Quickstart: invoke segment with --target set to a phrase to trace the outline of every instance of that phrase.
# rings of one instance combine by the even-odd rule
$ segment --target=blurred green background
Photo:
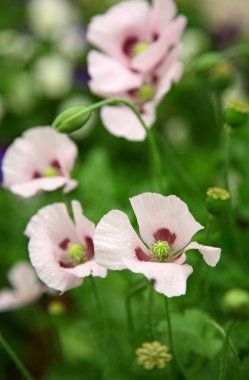
[[[226,51],[232,46],[248,43],[249,5],[247,1],[177,0],[179,11],[188,17],[188,24],[182,43],[182,57],[186,70],[181,82],[173,88],[159,107],[155,128],[167,181],[167,194],[176,194],[186,202],[196,219],[204,226],[209,222],[205,201],[206,189],[211,186],[224,186],[224,133],[219,114],[230,98],[248,99],[249,56],[245,55],[226,60],[210,68],[202,67],[199,60],[208,51]],[[82,287],[70,291],[60,297],[46,295],[38,302],[18,310],[0,314],[0,331],[36,379],[50,380],[65,379],[75,380],[108,379],[119,380],[171,378],[168,370],[145,371],[136,364],[135,349],[149,338],[146,305],[147,289],[134,299],[133,306],[136,333],[133,337],[133,346],[130,345],[125,310],[125,298],[132,287],[141,277],[125,272],[110,272],[106,279],[96,279],[105,316],[105,327],[99,319],[89,279],[85,280]],[[85,36],[87,25],[92,16],[106,10],[114,1],[96,0],[60,1],[60,13],[50,13],[51,21],[48,27],[35,6],[36,0],[1,0],[0,10],[0,152],[2,157],[9,144],[26,129],[40,125],[50,125],[58,113],[68,105],[80,103],[88,104],[97,100],[89,92],[87,86],[88,77],[86,65],[87,46]],[[230,352],[227,379],[246,379],[249,371],[249,334],[248,305],[232,310],[226,305],[225,296],[232,289],[249,290],[248,274],[249,222],[249,124],[232,133],[230,168],[229,174],[239,246],[234,241],[227,219],[227,211],[212,220],[208,244],[222,247],[222,259],[215,269],[206,267],[198,253],[190,253],[188,261],[194,265],[194,272],[188,281],[188,295],[170,300],[176,350],[189,377],[199,380],[218,378],[224,340],[223,332],[231,321],[235,320],[232,336],[237,355]],[[84,129],[70,136],[77,142],[80,152],[73,176],[79,180],[79,187],[68,197],[81,200],[86,215],[96,223],[110,209],[118,208],[128,213],[134,224],[135,219],[128,201],[129,197],[145,191],[154,191],[153,170],[147,142],[133,143],[112,136],[103,127],[96,113]],[[27,200],[18,197],[0,188],[0,287],[8,287],[7,272],[17,260],[28,260],[27,240],[22,233],[31,216],[44,205],[63,200],[60,193],[44,193]],[[155,293],[154,322],[157,340],[168,343],[163,296]],[[0,347],[0,380],[21,380],[20,374],[4,351]],[[52,306],[55,299],[61,305],[61,313],[54,314]],[[207,243],[205,231],[198,235],[199,242]],[[210,320],[216,321],[221,328],[211,324]],[[198,71],[192,62],[199,62]]]

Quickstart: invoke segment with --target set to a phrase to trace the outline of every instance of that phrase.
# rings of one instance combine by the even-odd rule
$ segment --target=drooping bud
[[[157,341],[152,341],[154,342],[147,342],[143,343],[141,347],[136,350],[137,360],[138,364],[142,365],[144,368],[149,370],[155,368],[165,368],[167,362],[172,360],[172,356],[169,352],[168,354],[169,348],[165,345],[164,345]]]
[[[57,116],[52,125],[57,131],[64,133],[70,133],[77,130],[81,128],[86,124],[89,119],[91,115],[91,111],[90,113],[87,107],[80,105],[75,105],[65,110]]]
[[[149,48],[149,43],[145,42],[141,42],[143,43],[139,43],[135,44],[134,48],[132,50],[132,55],[135,56],[139,55],[140,54]]]
[[[67,252],[70,259],[76,264],[83,263],[87,261],[87,256],[85,248],[84,249],[83,245],[76,243],[70,243],[67,249]]]
[[[228,311],[234,315],[240,317],[247,317],[249,314],[249,294],[246,290],[238,289],[235,288],[230,290],[225,294],[223,302],[226,309]]]
[[[154,243],[153,248],[151,253],[154,258],[159,261],[166,261],[169,256],[170,250],[170,246],[167,241],[156,241],[158,242]]]
[[[144,84],[139,88],[138,93],[139,100],[143,103],[149,102],[149,101],[153,99],[155,92],[154,87],[150,84]]]
[[[241,126],[245,124],[248,120],[249,110],[249,104],[243,101],[239,100],[234,100],[230,101],[224,113],[224,117],[225,121],[233,128],[236,128]]]
[[[210,214],[212,215],[216,215],[220,214],[225,207],[226,207],[228,199],[230,198],[230,196],[229,192],[225,190],[218,187],[213,187],[208,189],[206,193],[207,195],[206,202],[207,208]]]

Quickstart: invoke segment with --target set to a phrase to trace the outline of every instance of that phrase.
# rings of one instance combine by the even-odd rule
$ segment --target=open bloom
[[[64,186],[64,192],[70,191],[77,185],[77,181],[70,179],[70,171],[72,170],[77,154],[77,148],[74,142],[71,141],[67,135],[60,134],[50,127],[38,127],[27,130],[22,137],[18,138],[10,145],[5,154],[2,167],[3,173],[3,186],[10,189],[13,192],[24,197],[30,197],[42,190],[51,191]]]
[[[44,288],[38,279],[31,265],[25,262],[20,261],[14,265],[8,273],[8,277],[9,281],[13,287],[13,289],[8,289],[8,288],[0,290],[0,312],[19,308],[27,304],[31,303],[40,298],[44,290]]]
[[[126,214],[118,210],[111,211],[102,218],[96,228],[94,240],[96,256],[96,260],[99,264],[111,269],[117,270],[128,269],[136,273],[142,273],[150,280],[154,282],[155,289],[159,292],[169,297],[178,296],[186,293],[186,283],[188,276],[193,272],[191,265],[185,264],[186,258],[185,252],[191,249],[198,249],[202,255],[206,263],[211,266],[215,266],[220,258],[220,248],[209,247],[201,245],[195,242],[190,242],[194,234],[198,231],[203,228],[192,216],[186,204],[177,197],[173,195],[167,197],[154,193],[144,193],[130,199],[131,204],[135,212],[142,240],[138,236],[134,230]]]
[[[32,218],[27,227],[25,233],[30,238],[29,245],[29,253],[31,262],[35,269],[40,279],[49,287],[62,292],[80,285],[85,277],[91,275],[93,276],[106,277],[107,270],[96,263],[93,242],[93,236],[95,227],[93,223],[84,216],[82,210],[80,203],[76,201],[72,201],[72,209],[74,221],[70,218],[66,205],[63,203],[58,203],[44,207]]]
[[[176,17],[176,8],[173,0],[154,0],[151,7],[146,0],[136,0],[132,1],[126,1],[114,6],[104,15],[94,17],[90,24],[87,36],[89,41],[103,52],[91,51],[88,56],[88,64],[91,80],[89,84],[92,92],[103,97],[122,97],[135,103],[148,126],[152,125],[155,119],[155,108],[162,98],[170,89],[172,84],[180,79],[182,71],[182,66],[179,60],[179,40],[186,22],[183,16]],[[114,134],[130,140],[144,140],[145,132],[129,109],[122,107],[108,107],[102,109],[101,114],[104,124],[109,131]]]

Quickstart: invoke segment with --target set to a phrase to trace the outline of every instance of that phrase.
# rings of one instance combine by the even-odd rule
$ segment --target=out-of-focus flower
[[[138,364],[142,365],[144,368],[149,370],[155,368],[165,368],[167,362],[172,360],[172,356],[169,352],[168,353],[169,349],[166,345],[164,345],[157,341],[152,341],[154,342],[147,342],[143,343],[141,347],[136,350],[137,360]]]
[[[59,203],[44,207],[32,218],[27,227],[25,233],[30,238],[29,245],[29,249],[30,259],[40,279],[49,287],[63,292],[71,288],[79,286],[82,282],[84,277],[92,275],[93,276],[105,277],[107,272],[106,269],[98,265],[95,260],[95,255],[93,243],[93,237],[95,225],[84,216],[80,203],[76,201],[72,201],[72,208],[74,223],[70,217],[66,205],[62,203]]]
[[[21,33],[14,30],[5,30],[0,32],[0,56],[5,57],[10,57],[13,59],[19,59],[24,62],[29,60],[33,55],[35,51],[37,43],[33,37],[27,34]]]
[[[64,0],[30,0],[28,4],[28,13],[30,24],[32,31],[40,37],[47,39],[54,39],[69,26],[76,22],[78,19],[78,13],[76,8],[72,5],[70,1]]]
[[[224,307],[225,305],[226,310],[237,316],[243,317],[244,316],[245,317],[249,315],[249,294],[246,290],[234,288],[235,289],[230,289],[225,295],[223,301]]]
[[[89,41],[103,52],[91,51],[88,56],[88,65],[91,78],[89,85],[92,92],[103,97],[121,97],[129,100],[136,104],[147,125],[151,126],[155,119],[155,108],[162,98],[170,89],[173,83],[179,81],[182,73],[182,66],[179,60],[180,53],[179,48],[179,40],[186,22],[183,16],[176,17],[176,8],[174,2],[170,0],[154,0],[151,8],[145,0],[124,1],[114,6],[105,14],[101,16],[95,16],[90,24],[87,36]],[[101,114],[104,125],[109,131],[115,135],[124,137],[129,140],[144,140],[146,133],[136,118],[132,111],[122,106],[107,106],[102,108]]]
[[[191,265],[185,264],[186,258],[185,252],[191,249],[198,249],[202,255],[207,264],[214,267],[220,259],[220,248],[211,247],[202,245],[195,242],[190,242],[194,234],[203,228],[192,216],[186,204],[177,197],[173,195],[167,197],[154,193],[145,193],[129,199],[136,215],[142,240],[138,236],[132,227],[126,214],[118,210],[111,211],[102,218],[96,228],[94,240],[96,255],[96,259],[99,264],[111,269],[117,270],[128,269],[136,273],[142,273],[150,280],[154,282],[155,289],[159,292],[169,297],[178,296],[186,293],[186,283],[188,276],[193,272]]]
[[[57,48],[60,53],[67,58],[72,61],[73,61],[81,57],[83,53],[83,50],[85,46],[85,33],[83,28],[77,25],[73,25],[62,31],[56,42]]]
[[[204,31],[200,29],[196,28],[191,28],[187,29],[182,38],[182,48],[181,57],[183,62],[186,63],[191,63],[191,60],[203,52],[206,51],[211,48],[211,41],[207,33],[204,33]]]
[[[57,54],[52,54],[45,56],[41,57],[35,64],[33,73],[35,82],[38,90],[43,94],[51,98],[58,98],[63,96],[71,90],[73,83],[73,67],[70,61]]]
[[[4,289],[0,290],[0,312],[7,311],[7,310],[16,309],[31,303],[40,298],[44,290],[44,288],[38,279],[31,265],[25,262],[20,261],[15,264],[8,273],[8,278],[10,283],[13,287],[13,289]]]
[[[77,181],[70,179],[70,171],[72,170],[77,154],[77,148],[75,144],[68,136],[57,133],[52,127],[37,127],[26,131],[22,137],[18,138],[10,145],[5,154],[2,167],[3,173],[3,186],[9,189],[13,192],[24,197],[30,197],[42,190],[48,191],[52,191],[60,187],[64,186],[64,192],[71,191],[77,185]]]

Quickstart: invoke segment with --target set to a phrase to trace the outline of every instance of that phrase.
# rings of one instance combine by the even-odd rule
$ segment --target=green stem
[[[170,315],[169,306],[169,302],[167,297],[165,295],[165,302],[166,316],[168,331],[168,338],[170,349],[170,350],[172,353],[172,355],[174,351],[173,340],[172,328]]]
[[[225,134],[224,139],[225,137],[225,153],[224,172],[224,177],[225,187],[228,192],[230,192],[229,177],[230,156],[230,130],[225,124],[224,130]]]
[[[232,322],[229,327],[226,333],[224,344],[222,359],[221,364],[219,376],[218,380],[224,380],[225,378],[227,367],[228,356],[229,350],[229,340],[232,328],[233,328],[234,324],[234,322]]]
[[[133,297],[145,289],[148,285],[149,284],[139,281],[139,283],[136,283],[134,286],[128,293],[125,300],[125,304],[127,317],[127,323],[128,331],[130,338],[130,339],[131,344],[134,336],[134,327],[132,311],[131,304]]]
[[[102,321],[103,319],[103,312],[101,303],[98,291],[94,277],[91,275],[89,276],[93,291],[93,292],[95,299],[96,303],[99,313],[99,317],[100,317]]]
[[[208,321],[208,323],[214,327],[222,336],[224,338],[226,338],[226,331],[216,322],[212,320]],[[232,341],[231,337],[229,337],[229,344],[234,356],[235,360],[238,365],[239,362],[239,358],[237,350]]]
[[[0,333],[0,344],[12,360],[15,364],[17,368],[18,368],[24,379],[29,380],[34,380],[32,376],[30,375],[28,371],[20,360],[17,355],[6,341]]]
[[[153,309],[154,293],[154,288],[153,283],[150,283],[149,289],[148,292],[148,303],[147,307],[148,319],[148,323],[150,339],[153,341],[155,336],[154,332],[153,319],[152,313]]]

